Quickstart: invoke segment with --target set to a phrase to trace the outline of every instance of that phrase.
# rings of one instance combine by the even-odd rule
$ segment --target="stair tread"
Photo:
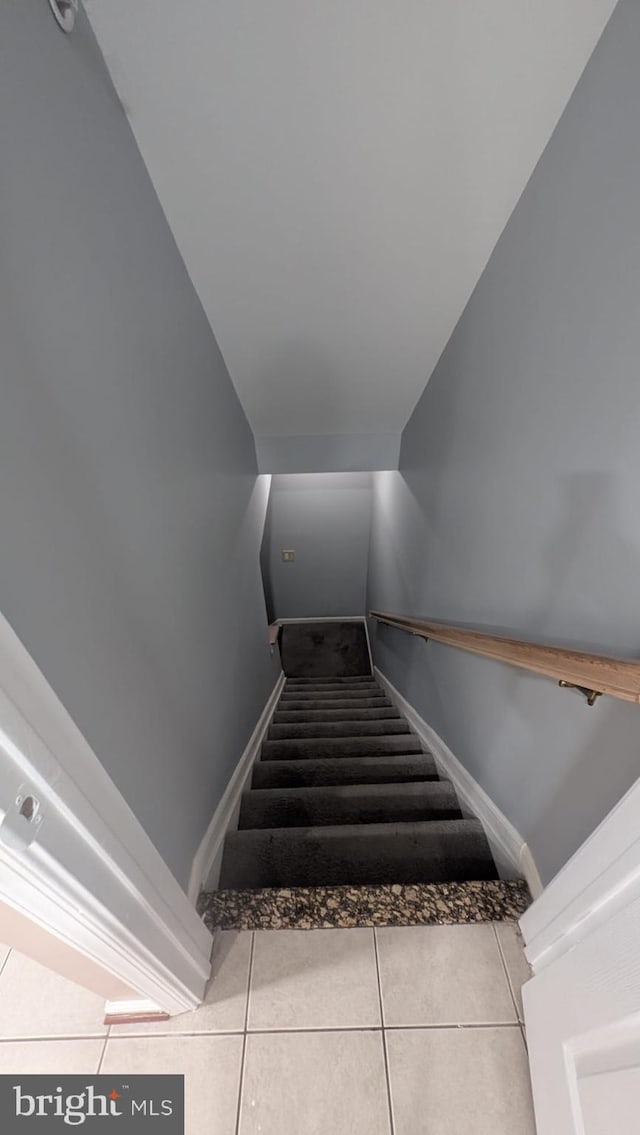
[[[314,709],[353,709],[361,707],[365,709],[383,709],[390,706],[391,702],[388,698],[381,695],[380,697],[368,698],[315,698],[309,701],[304,698],[279,698],[277,709],[301,709],[301,711],[314,711]]]
[[[274,723],[269,728],[268,735],[269,739],[295,740],[302,739],[346,738],[372,736],[389,736],[410,734],[412,730],[404,718],[395,719],[353,720]]]
[[[439,776],[432,756],[423,752],[404,756],[391,756],[320,758],[289,759],[281,761],[275,760],[259,762],[254,766],[253,783],[255,787],[266,787],[268,781],[284,787],[294,784],[331,784],[366,783],[369,777],[372,783],[400,783],[407,779],[416,780],[422,777],[426,781],[435,781]]]
[[[283,688],[283,693],[291,694],[292,693],[298,694],[302,693],[306,696],[318,693],[345,694],[355,691],[357,692],[371,690],[376,691],[382,689],[377,683],[373,682],[352,684],[348,685],[335,685],[319,683],[299,686],[291,686],[287,683]]]
[[[405,754],[421,752],[421,742],[415,734],[407,733],[398,736],[344,737],[306,738],[275,740],[265,740],[262,745],[261,760],[267,760],[276,758],[285,759],[292,757],[318,757],[322,756],[333,757],[398,753]]]
[[[367,687],[379,685],[378,681],[372,674],[355,678],[338,680],[338,679],[325,678],[319,677],[305,681],[293,679],[286,679],[284,688],[289,689],[313,689],[317,688],[340,689],[346,689]]]
[[[449,781],[429,781],[422,780],[387,784],[378,783],[253,789],[245,791],[242,798],[238,829],[287,827],[296,826],[362,824],[461,818],[460,806],[453,786]]]
[[[294,834],[296,839],[311,841],[344,838],[345,834],[352,835],[359,840],[372,841],[378,836],[391,834],[395,837],[406,835],[419,837],[425,836],[472,833],[485,834],[481,821],[475,818],[464,817],[455,820],[437,821],[416,821],[392,824],[359,825],[324,827],[319,832],[312,826],[292,829],[288,828],[254,829],[229,832],[230,839],[249,837],[254,835],[262,837],[267,833],[277,838],[281,832],[282,838],[288,837]]]
[[[381,884],[360,885],[355,889],[347,885],[329,887],[320,885],[300,888],[268,888],[238,891],[214,891],[201,894],[198,906],[207,927],[214,933],[221,929],[238,930],[334,928],[368,928],[385,926],[432,925],[470,923],[515,922],[531,905],[531,896],[525,880],[505,880],[493,879],[441,883]]]
[[[225,846],[220,885],[224,888],[312,884],[321,878],[327,886],[341,883],[390,882],[451,881],[463,878],[495,878],[496,870],[482,826],[478,820],[458,819],[453,820],[305,827],[250,829],[229,833]]]
[[[348,796],[368,794],[384,796],[397,792],[412,793],[429,792],[442,795],[455,792],[452,782],[448,780],[440,779],[436,781],[422,781],[418,780],[405,782],[387,783],[366,783],[342,784],[331,786],[301,786],[284,789],[269,788],[245,790],[244,796],[252,795],[261,796],[275,795],[282,796],[315,798],[324,795],[331,796],[342,795]]]
[[[371,677],[372,673],[370,667],[360,673],[351,675],[327,675],[327,680],[339,682],[345,682]],[[317,676],[296,676],[294,675],[287,678],[288,681],[297,682],[311,682],[317,680]]]
[[[288,701],[313,701],[317,699],[324,701],[336,701],[342,698],[367,698],[378,697],[383,698],[388,695],[378,686],[357,686],[327,687],[323,690],[316,687],[303,686],[296,689],[291,689],[285,686],[280,696],[280,701],[284,699]]]
[[[273,724],[288,723],[320,722],[357,721],[394,720],[402,718],[399,712],[394,706],[384,706],[379,708],[354,708],[315,710],[276,710],[273,719]]]
[[[286,678],[286,687],[310,686],[317,685],[348,686],[369,683],[375,683],[376,679],[375,679],[371,673],[350,677],[325,677],[303,678]]]

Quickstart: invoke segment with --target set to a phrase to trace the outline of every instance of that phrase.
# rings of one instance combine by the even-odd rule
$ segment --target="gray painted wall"
[[[404,433],[399,472],[376,475],[369,604],[379,608],[486,625],[523,635],[638,656],[640,645],[640,299],[640,5],[621,0]],[[549,879],[640,774],[640,708],[607,698],[590,709],[579,694],[561,690],[551,681],[390,630],[377,631],[376,663],[440,734],[528,841],[544,880]]]
[[[260,473],[310,473],[333,472],[359,472],[398,468],[401,437],[400,432],[374,435],[325,435],[256,437],[256,449]]]
[[[295,618],[363,615],[365,610],[367,571],[371,515],[371,474],[346,474],[277,475],[273,476],[262,558],[265,586],[274,618]],[[295,563],[282,562],[282,549],[295,549]]]
[[[61,34],[43,0],[5,0],[0,6],[0,350],[0,607],[89,741],[180,882],[186,883],[193,855],[278,674],[266,643],[264,600],[257,566],[266,503],[267,478],[257,479],[253,439],[212,334],[184,268],[86,20],[81,13],[73,36]]]

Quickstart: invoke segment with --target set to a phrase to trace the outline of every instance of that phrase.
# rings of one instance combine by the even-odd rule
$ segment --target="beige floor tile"
[[[105,1003],[103,999],[13,950],[0,976],[0,1037],[9,1038],[105,1035],[107,1030],[103,1023]]]
[[[387,1033],[387,1040],[392,1103],[396,1135],[536,1135],[526,1055],[519,1027],[508,1028],[424,1029],[400,1030]]]
[[[531,970],[524,953],[524,944],[517,924],[503,923],[496,923],[495,929],[506,965],[510,985],[517,1004],[519,1020],[524,1021],[521,986],[531,979]]]
[[[249,1004],[249,1029],[293,1028],[298,1029],[364,1027],[381,1025],[373,933],[370,929],[327,929],[307,931],[289,930],[256,932]]]
[[[234,1135],[236,1122],[242,1055],[243,1037],[239,1035],[211,1036],[176,1036],[166,1037],[109,1037],[101,1072],[113,1074],[183,1074],[185,1078],[185,1135]]]
[[[97,1074],[105,1039],[96,1039],[43,1040],[35,1041],[0,1041],[0,1074]]]
[[[216,935],[212,964],[213,976],[209,984],[203,1005],[194,1011],[181,1014],[165,1022],[113,1026],[112,1032],[115,1036],[140,1035],[171,1035],[181,1033],[207,1033],[243,1031],[245,1022],[252,932],[224,931]]]
[[[495,1024],[517,1020],[492,924],[389,928],[377,929],[384,1022],[391,1026],[478,1023]]]
[[[381,1033],[372,1031],[316,1032],[248,1035],[241,1109],[240,1135],[389,1135],[389,1116]]]

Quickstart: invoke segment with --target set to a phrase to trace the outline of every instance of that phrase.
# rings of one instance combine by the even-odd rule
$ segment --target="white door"
[[[210,970],[211,936],[107,773],[6,621],[0,616],[0,903],[33,922],[137,993],[145,1008],[175,1014],[195,1007],[201,1002]]]
[[[640,1132],[640,785],[638,781],[521,919],[521,926],[535,977],[523,988],[524,1007],[538,1135],[635,1135]]]

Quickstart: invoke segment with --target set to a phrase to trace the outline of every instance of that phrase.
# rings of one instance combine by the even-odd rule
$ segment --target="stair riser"
[[[422,751],[419,739],[414,734],[406,734],[396,737],[392,736],[382,737],[367,737],[285,740],[266,740],[262,746],[262,760],[276,759],[333,758],[355,756],[367,756],[417,753]]]
[[[268,735],[270,739],[291,739],[306,738],[384,736],[410,734],[410,729],[406,721],[401,719],[395,720],[387,720],[367,721],[311,722],[276,724],[272,724],[269,729]]]
[[[395,822],[416,822],[461,819],[461,812],[452,785],[441,782],[416,782],[405,785],[380,785],[279,790],[250,790],[243,797],[238,827],[244,829],[322,826],[352,824],[379,824]]]
[[[376,698],[348,699],[318,699],[312,700],[280,699],[277,706],[277,711],[291,712],[308,711],[314,712],[337,709],[378,709],[393,708],[392,704],[388,698],[381,696]]]
[[[282,693],[304,693],[305,697],[314,693],[351,693],[353,689],[357,691],[366,690],[379,690],[378,682],[355,682],[349,686],[332,686],[325,682],[314,682],[312,686],[289,686],[288,681]]]
[[[371,825],[317,828],[267,829],[234,832],[227,836],[220,883],[222,889],[323,885],[430,882],[436,883],[462,880],[496,878],[496,873],[485,836],[478,822],[462,820],[421,824]]]
[[[341,758],[325,760],[298,760],[258,762],[254,768],[252,787],[256,788],[368,784],[366,783],[391,784],[421,780],[432,782],[439,780],[434,760],[425,754],[415,756],[386,758],[382,756],[367,758]]]
[[[395,720],[400,718],[400,712],[393,707],[385,707],[380,709],[360,708],[329,710],[276,711],[273,720],[273,724],[292,724],[308,722],[373,721]]]
[[[374,677],[371,674],[358,677],[350,678],[333,678],[329,677],[325,678],[320,677],[314,678],[288,678],[286,681],[286,687],[303,687],[319,685],[328,686],[356,686],[375,682]]]
[[[377,698],[387,698],[384,692],[379,686],[361,689],[345,690],[331,690],[315,691],[311,690],[297,691],[290,691],[284,690],[281,695],[280,702],[300,701],[309,702],[321,701],[328,702],[346,700],[355,700]]]

